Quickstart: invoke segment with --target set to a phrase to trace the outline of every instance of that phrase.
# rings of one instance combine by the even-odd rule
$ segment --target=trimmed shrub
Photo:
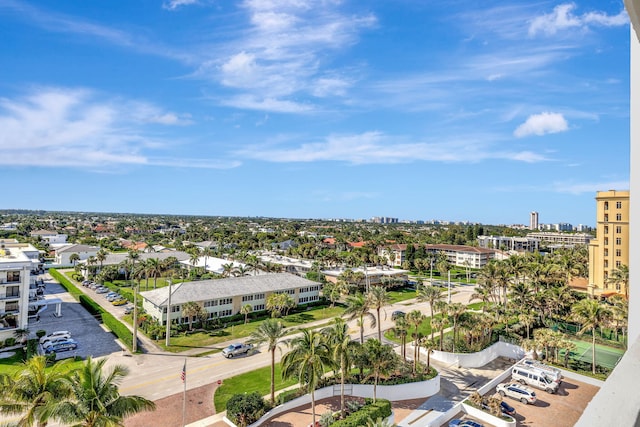
[[[277,395],[276,398],[277,404],[280,405],[299,397],[304,395],[307,392],[305,390],[298,388],[299,389],[294,389],[285,391]]]
[[[39,339],[30,339],[27,341],[26,352],[26,356],[27,360],[34,356],[38,355],[38,347]]]
[[[226,408],[229,419],[241,427],[245,427],[257,421],[266,411],[269,407],[264,400],[264,398],[257,392],[250,393],[238,394],[232,396],[227,403]]]
[[[10,347],[16,344],[16,338],[12,337],[10,337],[5,340],[5,346]]]
[[[345,419],[337,421],[330,426],[333,427],[358,427],[367,425],[367,420],[375,420],[379,418],[385,419],[390,416],[392,412],[391,407],[391,402],[384,399],[379,399],[374,403],[369,399],[367,399],[367,404],[358,411],[349,415]]]
[[[102,321],[121,341],[125,345],[129,348],[131,348],[133,340],[133,334],[127,327],[108,312],[102,312]]]
[[[37,331],[36,330],[36,335],[38,339],[44,337],[46,335],[46,331],[42,329],[41,329]]]

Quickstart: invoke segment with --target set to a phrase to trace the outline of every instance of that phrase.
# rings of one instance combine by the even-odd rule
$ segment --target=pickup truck
[[[253,344],[235,343],[237,344],[232,344],[225,348],[222,352],[223,356],[227,358],[231,358],[240,355],[244,354],[245,355],[249,353],[253,348]]]

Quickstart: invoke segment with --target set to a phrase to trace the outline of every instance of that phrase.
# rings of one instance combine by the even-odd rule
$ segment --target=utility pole
[[[137,285],[135,286],[134,287],[134,299],[133,322],[133,333],[132,352],[135,353],[137,352],[137,326],[138,322],[137,301],[137,290],[138,292]]]
[[[172,289],[171,291],[172,282],[169,278],[168,283],[169,294],[167,307],[166,328],[166,337],[165,344],[168,348],[170,346],[170,342],[171,320],[171,299]]]

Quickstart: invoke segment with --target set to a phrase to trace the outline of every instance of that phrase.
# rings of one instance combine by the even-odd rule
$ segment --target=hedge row
[[[70,294],[74,296],[87,311],[94,316],[112,331],[120,340],[124,344],[130,349],[133,341],[133,334],[126,326],[112,315],[106,311],[96,302],[77,288],[71,281],[55,269],[49,269],[50,275],[60,283]]]
[[[392,414],[391,403],[390,401],[383,399],[379,399],[374,403],[372,402],[363,407],[358,411],[351,414],[344,419],[331,424],[331,427],[353,427],[366,426],[369,420],[376,420],[379,418],[385,419]]]

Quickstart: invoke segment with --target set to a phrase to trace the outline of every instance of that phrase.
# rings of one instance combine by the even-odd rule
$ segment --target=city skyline
[[[46,4],[8,0],[0,2],[6,47],[0,54],[6,66],[0,72],[0,179],[17,188],[0,208],[155,214],[297,218],[370,218],[377,215],[418,220],[441,219],[492,224],[527,224],[530,211],[541,212],[540,223],[594,224],[596,191],[629,188],[629,22],[621,1],[483,3],[482,7],[456,1],[442,2],[267,1],[177,0],[127,4]]]

